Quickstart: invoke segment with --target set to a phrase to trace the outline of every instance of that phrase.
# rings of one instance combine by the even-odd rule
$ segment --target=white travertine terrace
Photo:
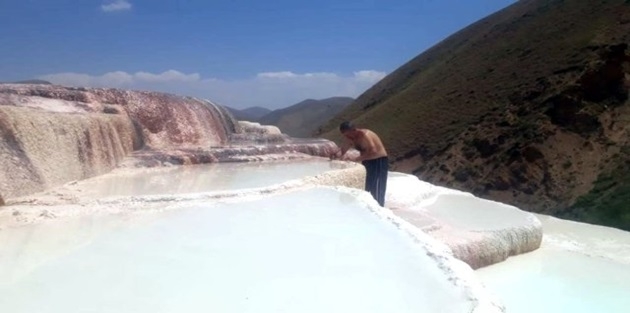
[[[82,186],[98,186],[80,182],[9,207],[19,214],[9,216],[16,219],[34,217],[40,220],[23,221],[22,227],[10,227],[0,230],[0,274],[7,278],[0,286],[0,310],[14,312],[64,312],[80,310],[95,312],[165,312],[177,309],[193,312],[203,309],[225,312],[275,312],[283,310],[305,312],[392,312],[503,312],[502,306],[482,286],[469,266],[453,257],[448,247],[376,203],[367,192],[356,189],[362,187],[365,173],[362,165],[336,162],[341,168],[265,187],[220,191],[111,197],[86,196],[80,193]],[[62,285],[56,284],[62,276],[69,278]],[[120,171],[108,175],[121,177],[127,173]],[[46,210],[46,214],[35,215],[37,208]]]
[[[165,210],[167,204],[204,200],[213,201],[220,199],[238,199],[249,196],[262,196],[315,186],[344,186],[354,188],[362,188],[365,175],[365,171],[363,167],[354,163],[326,160],[312,157],[304,160],[278,162],[198,165],[163,168],[121,168],[104,175],[81,181],[76,181],[48,191],[28,196],[12,199],[4,210],[0,210],[0,229],[43,222],[56,219],[88,215],[98,215],[137,212],[151,212]]]
[[[433,237],[445,243],[450,247],[457,258],[464,261],[474,268],[478,268],[500,262],[511,256],[535,250],[540,246],[542,238],[542,229],[540,221],[532,214],[504,204],[475,197],[471,194],[432,185],[421,181],[415,176],[398,173],[390,173],[386,198],[386,206],[391,209],[399,216],[407,220]]]
[[[206,100],[155,92],[92,88],[77,88],[49,85],[0,84],[0,152],[0,205],[5,201],[56,187],[68,182],[101,175],[121,166],[155,167],[174,164],[183,165],[247,160],[264,158],[271,153],[289,160],[302,155],[328,156],[337,148],[333,142],[325,140],[296,141],[281,133],[277,127],[244,122],[240,124],[224,108]]]
[[[277,127],[272,125],[262,125],[259,123],[255,122],[243,121],[239,121],[238,123],[244,133],[254,133],[274,135],[278,135],[282,134],[281,130]]]
[[[513,207],[473,197],[469,194],[428,184],[406,174],[390,173],[386,208],[382,208],[362,189],[365,172],[360,164],[314,158],[292,162],[272,162],[163,168],[119,169],[109,174],[69,184],[42,194],[12,200],[0,214],[0,276],[5,278],[0,285],[0,293],[11,296],[0,300],[0,311],[30,312],[45,301],[49,309],[41,312],[61,312],[81,307],[100,313],[93,305],[104,294],[115,304],[131,307],[154,305],[142,304],[142,297],[123,297],[107,293],[120,275],[113,272],[122,267],[125,276],[137,278],[146,268],[175,266],[168,258],[172,254],[203,258],[204,247],[232,240],[242,248],[218,252],[225,264],[235,261],[228,251],[250,251],[246,259],[260,259],[260,247],[265,247],[265,263],[279,266],[264,269],[272,276],[258,277],[255,281],[269,281],[268,288],[244,288],[248,300],[239,302],[235,293],[221,294],[234,301],[219,308],[239,312],[253,304],[259,311],[300,310],[294,304],[281,302],[275,294],[301,282],[310,282],[283,294],[305,302],[313,301],[305,287],[321,291],[320,296],[332,300],[338,288],[354,290],[345,299],[334,298],[339,309],[377,312],[387,302],[389,311],[411,290],[415,290],[399,311],[411,310],[433,312],[554,312],[569,308],[574,311],[588,312],[598,309],[608,312],[625,312],[630,272],[630,236],[627,232],[526,213]],[[227,279],[203,275],[230,275],[228,271],[202,267],[205,274],[186,272],[179,277],[192,283],[181,290],[194,295],[203,290],[216,289],[219,295]],[[370,212],[412,240],[414,248],[407,251],[394,241],[386,243],[378,240],[384,233],[363,224],[366,220],[365,212]],[[103,249],[114,255],[119,248],[125,251],[125,259],[114,258],[106,268],[98,264],[102,276],[91,276],[89,266],[78,272],[65,266],[100,259]],[[541,248],[500,262],[529,239],[541,225],[546,229]],[[354,285],[340,277],[313,276],[309,270],[326,271],[342,264],[351,265]],[[228,238],[214,239],[210,230],[232,222]],[[53,290],[59,275],[76,276],[76,282]],[[378,272],[384,290],[365,281],[368,267],[371,276]],[[215,181],[214,175],[223,176],[240,168],[232,183]],[[173,283],[159,281],[146,282],[168,293]],[[206,308],[217,308],[193,296],[185,302]],[[323,301],[311,306],[313,310],[334,311],[329,302]],[[387,269],[395,269],[407,278],[404,290],[398,289],[402,282]],[[251,285],[250,277],[243,275],[234,278],[234,285]],[[68,297],[77,298],[78,286],[83,286],[82,300],[69,305]],[[327,252],[334,251],[324,264],[313,261]],[[182,215],[191,215],[185,220],[211,224],[190,225],[179,220]],[[242,273],[257,266],[244,264],[233,270]],[[279,231],[273,241],[264,238],[268,230]],[[153,294],[148,287],[145,297],[169,298],[164,294]],[[269,177],[268,183],[252,178],[256,173]],[[292,274],[279,282],[274,278],[286,271]],[[355,299],[359,294],[372,300],[360,304]],[[349,237],[353,238],[358,250],[348,249]],[[142,263],[143,254],[154,255],[150,263]],[[177,258],[188,269],[191,259]],[[176,250],[153,250],[164,244]],[[413,250],[422,251],[417,259],[408,253]],[[191,229],[209,229],[187,235]],[[224,213],[203,213],[218,208]],[[475,273],[470,267],[485,264]],[[219,285],[203,284],[212,278]],[[366,254],[380,257],[369,262]],[[246,238],[260,238],[248,245]],[[244,230],[240,235],[233,233],[234,229]],[[109,307],[119,313],[125,309]],[[293,232],[280,233],[288,227]],[[36,280],[40,289],[32,287]]]

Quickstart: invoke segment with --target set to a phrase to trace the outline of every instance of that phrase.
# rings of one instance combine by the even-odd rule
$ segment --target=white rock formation
[[[486,313],[503,312],[502,307],[488,294],[467,265],[451,256],[448,248],[376,204],[369,194],[355,189],[316,187],[260,198],[242,198],[235,201],[198,201],[169,204],[178,208],[162,214],[129,217],[92,218],[69,224],[61,236],[55,236],[61,229],[33,225],[27,232],[20,229],[0,233],[0,269],[4,279],[0,284],[0,311],[16,313],[29,312],[137,312],[437,312],[454,313],[465,312]],[[37,253],[45,246],[44,254],[55,257],[42,257]],[[19,245],[10,244],[12,240],[19,240]]]
[[[475,197],[471,194],[432,185],[421,181],[414,176],[398,173],[390,173],[388,181],[385,206],[393,210],[395,214],[405,219],[437,239],[447,244],[453,251],[454,255],[474,268],[478,268],[503,261],[508,257],[537,249],[540,245],[542,238],[542,230],[540,222],[534,215],[523,211],[515,207]]]
[[[271,125],[261,125],[260,123],[245,121],[238,121],[239,126],[244,133],[266,134],[269,135],[281,135],[282,133],[278,127]]]
[[[226,109],[209,101],[163,93],[93,88],[73,88],[49,85],[0,84],[0,139],[0,193],[0,197],[6,201],[56,187],[62,184],[103,174],[119,166],[159,166],[173,164],[193,164],[231,161],[235,159],[262,158],[267,154],[289,153],[328,156],[336,146],[332,141],[318,140],[294,142],[276,127],[243,122],[240,127]]]

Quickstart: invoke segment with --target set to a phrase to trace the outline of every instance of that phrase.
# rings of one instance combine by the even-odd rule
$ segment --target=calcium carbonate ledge
[[[120,196],[100,198],[90,198],[75,192],[70,192],[62,187],[48,192],[25,197],[12,199],[7,206],[0,209],[0,229],[44,222],[51,220],[89,215],[110,214],[131,214],[148,212],[165,211],[175,208],[177,204],[199,201],[241,201],[246,198],[263,197],[316,186],[341,186],[352,188],[362,189],[365,177],[365,168],[359,164],[349,162],[333,161],[348,166],[341,169],[329,170],[317,175],[305,177],[263,187],[171,195]],[[148,171],[152,169],[142,169]]]
[[[534,215],[512,206],[475,197],[471,194],[437,186],[421,181],[415,176],[399,173],[390,173],[386,198],[386,204],[395,214],[408,221],[434,238],[443,242],[452,249],[454,256],[476,269],[503,261],[511,256],[533,251],[540,247],[543,236],[542,224]]]

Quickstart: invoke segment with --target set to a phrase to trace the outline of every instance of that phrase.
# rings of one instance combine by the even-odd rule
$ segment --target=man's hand
[[[360,153],[358,151],[354,150],[350,150],[341,157],[342,160],[345,161],[361,162],[362,158]]]

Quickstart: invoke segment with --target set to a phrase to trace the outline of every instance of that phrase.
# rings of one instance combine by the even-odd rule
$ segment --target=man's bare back
[[[342,134],[346,140],[341,146],[340,151],[333,157],[348,159],[343,157],[349,149],[354,148],[360,152],[360,156],[353,161],[361,162],[363,161],[376,159],[389,156],[381,140],[377,134],[368,129],[356,128],[349,123],[347,128],[340,129]]]
[[[357,129],[350,136],[346,136],[347,141],[345,145],[342,146],[341,155],[342,157],[348,150],[353,147],[360,152],[360,157],[354,161],[358,162],[375,159],[387,156],[387,152],[380,138],[372,131],[368,129]]]

